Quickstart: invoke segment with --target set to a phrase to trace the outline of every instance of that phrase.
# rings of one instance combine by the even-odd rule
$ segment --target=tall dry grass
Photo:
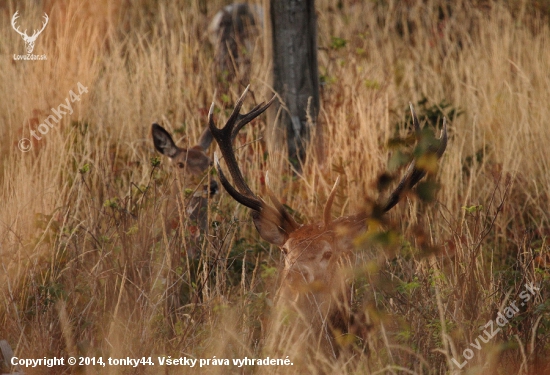
[[[317,2],[320,69],[324,83],[317,141],[323,139],[298,176],[291,173],[283,151],[272,149],[263,119],[248,127],[238,141],[240,162],[253,191],[262,192],[264,170],[270,170],[273,188],[304,223],[318,220],[330,187],[339,174],[342,178],[333,215],[355,212],[368,198],[381,199],[373,183],[387,167],[390,151],[385,144],[398,133],[404,135],[408,102],[417,103],[423,99],[446,114],[453,108],[462,113],[449,119],[450,142],[440,167],[438,201],[427,205],[412,198],[389,214],[402,240],[390,250],[377,246],[359,246],[353,279],[358,308],[367,312],[373,328],[365,342],[342,342],[342,356],[332,361],[319,354],[293,359],[297,349],[283,340],[277,353],[267,349],[269,319],[282,254],[259,239],[246,211],[223,193],[211,203],[212,237],[205,240],[200,260],[186,258],[189,225],[184,218],[176,229],[165,226],[162,214],[171,177],[166,159],[158,167],[151,158],[157,157],[149,134],[151,122],[157,121],[180,136],[182,144],[195,142],[206,123],[206,112],[213,98],[217,105],[217,122],[225,120],[242,87],[218,88],[212,77],[213,56],[204,34],[209,19],[223,2],[143,2],[113,6],[105,18],[79,2],[52,3],[49,25],[37,41],[34,54],[48,54],[46,62],[13,61],[12,54],[23,54],[25,44],[9,25],[17,4],[6,2],[0,20],[5,35],[0,41],[0,109],[2,148],[0,216],[0,339],[7,339],[20,358],[34,358],[75,355],[118,358],[168,355],[199,358],[292,357],[296,367],[207,367],[199,370],[182,367],[162,368],[166,373],[461,373],[451,360],[463,361],[462,351],[482,333],[479,328],[518,298],[527,281],[542,288],[494,339],[480,348],[464,369],[469,373],[542,374],[548,372],[549,301],[548,246],[549,149],[550,49],[548,19],[537,17],[528,2],[476,6],[464,0],[443,11],[444,1],[410,2],[407,11],[401,2]],[[16,145],[76,89],[78,81],[88,88],[67,116],[24,153]],[[159,367],[86,367],[25,369],[26,373],[158,373]],[[269,97],[266,66],[258,50],[250,80],[253,94],[248,107]],[[43,9],[30,1],[18,5],[21,24],[38,23]]]

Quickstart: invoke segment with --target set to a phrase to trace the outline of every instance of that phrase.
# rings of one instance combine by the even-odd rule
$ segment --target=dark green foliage
[[[429,105],[429,101],[425,96],[423,98],[413,105],[418,116],[421,121],[425,121],[427,124],[440,130],[442,125],[443,118],[446,117],[449,121],[453,121],[464,113],[464,110],[456,107],[450,103],[447,103],[445,98],[437,104]],[[412,116],[408,108],[405,112],[405,123],[408,124],[412,123]]]

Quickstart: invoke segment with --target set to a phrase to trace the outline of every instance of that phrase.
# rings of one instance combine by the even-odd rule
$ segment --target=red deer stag
[[[290,345],[298,342],[307,343],[315,349],[320,349],[334,357],[338,356],[338,349],[335,343],[333,332],[340,331],[348,331],[346,326],[353,320],[349,306],[350,286],[346,286],[342,263],[354,250],[353,240],[366,229],[366,221],[370,216],[365,212],[332,220],[331,215],[331,206],[335,197],[336,185],[331,192],[325,206],[322,223],[299,225],[268,188],[268,195],[274,205],[270,205],[253,193],[245,181],[239,167],[232,147],[231,140],[236,128],[240,128],[263,112],[274,100],[258,105],[247,114],[239,114],[247,93],[248,87],[237,102],[233,112],[222,129],[218,129],[214,123],[213,116],[214,103],[211,107],[208,120],[211,133],[218,144],[232,178],[235,186],[230,183],[223,172],[215,154],[215,160],[221,183],[233,199],[252,210],[253,222],[261,237],[268,242],[279,247],[284,255],[284,266],[277,305],[284,314],[291,312],[299,319],[296,327],[291,335],[292,339],[285,338]],[[425,176],[426,172],[418,167],[413,160],[403,178],[384,205],[380,207],[383,214],[395,206],[403,195]],[[444,119],[442,134],[438,145],[429,150],[439,159],[443,154],[447,143],[446,121]],[[414,126],[418,137],[420,137],[420,126],[411,104]],[[277,343],[285,335],[280,334]]]

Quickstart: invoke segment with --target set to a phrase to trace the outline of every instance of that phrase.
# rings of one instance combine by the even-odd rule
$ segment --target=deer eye
[[[179,162],[178,161],[177,166],[181,169],[183,169],[185,165],[183,164],[185,163]]]
[[[322,257],[322,260],[329,260],[332,256],[333,255],[331,251],[328,251],[324,253]]]

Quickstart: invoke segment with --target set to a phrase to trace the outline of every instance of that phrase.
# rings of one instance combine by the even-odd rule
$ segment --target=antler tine
[[[240,110],[243,104],[249,89],[250,85],[248,85],[243,92],[240,97],[235,104],[235,107],[233,111],[224,128],[228,127],[232,129],[237,121],[240,115]]]
[[[447,130],[447,122],[446,117],[444,117],[443,122],[442,132],[440,138],[440,144],[438,149],[436,152],[437,157],[440,158],[443,154],[446,149],[448,139]]]
[[[236,125],[233,130],[232,134],[232,138],[235,138],[238,133],[242,127],[264,112],[273,102],[277,98],[274,95],[267,103],[263,102],[257,105],[249,112],[245,114],[239,114],[236,121]]]
[[[409,102],[410,109],[413,120],[413,124],[415,132],[417,139],[419,139],[421,135],[421,131],[419,121],[413,106],[411,102]]]
[[[326,202],[324,210],[324,222],[325,228],[329,228],[329,227],[332,222],[331,213],[331,209],[336,193],[337,187],[339,183],[340,179],[340,176],[338,176]]]

